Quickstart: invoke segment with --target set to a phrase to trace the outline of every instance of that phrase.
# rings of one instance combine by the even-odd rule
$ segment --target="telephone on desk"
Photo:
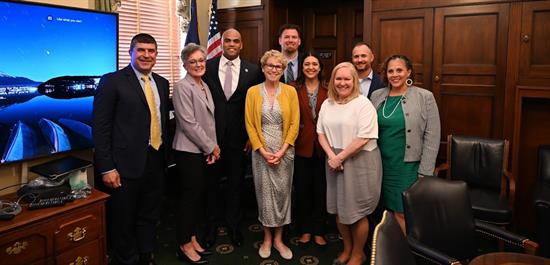
[[[32,180],[18,190],[18,195],[22,196],[26,194],[33,194],[34,196],[30,195],[26,195],[24,199],[27,201],[32,201],[36,199],[45,199],[55,197],[64,197],[71,194],[71,189],[76,187],[74,181],[70,179],[73,177],[73,173],[83,173],[85,177],[85,169],[91,166],[91,162],[74,157],[70,156],[55,160],[42,164],[31,167],[30,170],[40,176]]]
[[[20,188],[17,192],[20,197],[25,195],[24,199],[28,202],[34,201],[36,199],[42,199],[56,197],[63,197],[71,194],[71,188],[68,181],[66,179],[62,179],[58,181],[55,181],[41,176],[32,180],[27,184]]]

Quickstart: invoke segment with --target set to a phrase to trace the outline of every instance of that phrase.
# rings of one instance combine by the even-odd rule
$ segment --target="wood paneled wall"
[[[300,25],[304,30],[302,45],[304,50],[315,49],[322,52],[328,75],[332,66],[341,61],[349,60],[353,43],[362,39],[372,44],[376,59],[375,68],[386,57],[395,53],[407,55],[413,60],[416,73],[416,84],[432,91],[438,103],[442,124],[442,151],[446,147],[444,140],[447,134],[464,134],[512,140],[512,161],[510,166],[517,180],[515,222],[521,230],[532,230],[534,222],[533,206],[531,202],[532,190],[536,180],[537,149],[540,144],[550,144],[550,53],[550,1],[482,0],[413,0],[405,1],[383,0],[362,0],[320,1],[262,0],[262,5],[257,7],[229,9],[220,11],[220,22],[223,27],[234,26],[241,29],[245,43],[244,57],[254,62],[268,48],[279,49],[277,38],[279,25],[289,22]]]
[[[371,18],[371,26],[365,21],[365,39],[372,41],[376,55],[381,59],[393,53],[405,54],[413,60],[417,76],[415,82],[426,89],[432,90],[438,103],[442,126],[442,147],[439,154],[443,154],[446,134],[460,134],[509,139],[512,145],[512,160],[510,167],[517,181],[515,212],[515,224],[522,230],[532,232],[535,222],[531,195],[536,181],[537,153],[538,145],[550,143],[550,35],[550,1],[429,0],[417,1],[366,0],[364,5],[372,9],[365,9],[365,17]]]
[[[240,56],[250,62],[254,63],[258,61],[265,48],[264,37],[265,39],[264,26],[265,22],[263,16],[264,11],[262,6],[251,7],[230,9],[220,9],[218,13],[218,18],[221,32],[229,28],[235,28],[241,32],[243,45],[243,49]]]

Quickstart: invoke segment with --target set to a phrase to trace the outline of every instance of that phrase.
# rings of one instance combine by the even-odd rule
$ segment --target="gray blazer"
[[[214,111],[214,105],[211,93],[206,83],[203,83],[204,87],[204,91],[202,91],[194,79],[188,73],[184,78],[178,81],[174,86],[173,99],[176,121],[176,128],[172,148],[178,151],[184,151],[192,153],[201,153],[205,155],[211,154],[217,144],[216,139]]]
[[[439,111],[433,94],[428,90],[413,86],[406,90],[402,103],[403,112],[405,116],[406,140],[406,145],[404,161],[409,162],[416,161],[420,161],[418,173],[422,175],[432,176],[434,173],[436,158],[439,150],[441,129],[440,124]],[[371,97],[371,101],[376,109],[379,110],[389,93],[389,88],[387,87],[374,91]]]

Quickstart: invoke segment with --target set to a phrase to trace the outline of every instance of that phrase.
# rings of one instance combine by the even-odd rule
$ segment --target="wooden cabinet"
[[[508,68],[510,75],[507,82],[507,92],[510,92],[510,106],[513,110],[513,121],[509,122],[507,127],[512,133],[512,171],[517,177],[517,187],[516,214],[519,227],[534,227],[534,210],[532,204],[532,196],[537,177],[537,150],[541,144],[550,144],[550,27],[550,1],[528,1],[519,3],[513,3],[511,15],[515,22],[510,26],[513,33],[509,42],[510,50],[508,59],[515,63]]]
[[[530,2],[522,3],[521,21],[520,52],[520,57],[519,82],[528,84],[532,80],[550,79],[550,1],[541,1],[539,2]]]
[[[101,192],[95,190],[88,198],[76,200],[61,207],[56,207],[37,210],[29,210],[25,209],[11,221],[0,221],[0,259],[1,263],[6,265],[51,264],[75,265],[80,264],[106,264],[105,227],[105,201],[108,196]]]
[[[492,4],[486,5],[415,8],[411,9],[374,11],[372,17],[372,45],[377,56],[377,65],[392,54],[404,54],[412,60],[416,76],[415,81],[417,85],[432,91],[438,103],[442,126],[442,141],[449,133],[496,137],[502,136],[507,35],[508,15],[508,4]],[[386,1],[377,1],[380,9]]]

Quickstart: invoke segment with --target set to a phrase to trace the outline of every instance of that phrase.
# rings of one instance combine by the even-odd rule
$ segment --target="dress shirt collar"
[[[136,75],[136,76],[140,82],[141,83],[143,83],[142,77],[144,76],[148,76],[150,81],[153,82],[154,82],[153,75],[152,77],[152,72],[150,72],[150,73],[146,75],[142,73],[133,67],[134,66],[130,64],[130,66],[131,66],[133,70]]]
[[[238,68],[236,69],[240,69],[241,60],[240,57],[238,57],[233,60],[232,59],[233,66],[235,66]],[[220,58],[220,67],[223,66],[225,66],[228,61],[229,61],[226,57],[222,55]]]

